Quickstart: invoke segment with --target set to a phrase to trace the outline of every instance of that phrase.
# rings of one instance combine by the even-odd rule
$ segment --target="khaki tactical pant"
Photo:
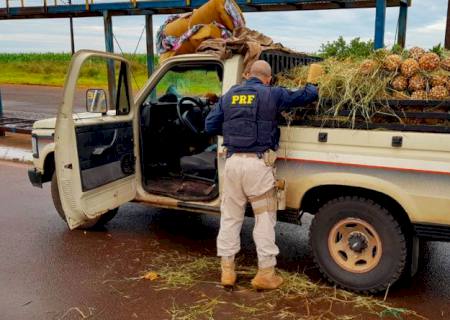
[[[276,211],[277,207],[276,196],[274,171],[273,167],[266,165],[263,159],[259,159],[255,154],[237,153],[226,160],[223,181],[223,188],[221,208],[221,217],[219,234],[217,240],[218,256],[234,259],[234,255],[238,253],[240,249],[240,233],[244,217],[247,202],[251,203],[255,217],[255,224],[253,232],[253,238],[255,242],[257,251],[259,268],[268,268],[276,265],[276,255],[280,252],[275,243],[275,237]]]

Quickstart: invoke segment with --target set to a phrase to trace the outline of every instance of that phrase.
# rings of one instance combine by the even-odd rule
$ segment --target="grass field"
[[[0,83],[17,84],[52,85],[53,86],[63,86],[65,77],[71,60],[71,55],[67,53],[40,53],[12,54],[0,53]],[[79,84],[87,86],[106,86],[107,82],[104,64],[101,60],[91,62],[88,66],[83,68]],[[139,54],[134,56],[126,55],[126,57],[131,63],[131,67],[138,86],[142,86],[147,79],[146,58],[145,54]]]
[[[12,54],[0,53],[0,83],[7,84],[42,85],[59,86],[63,86],[65,78],[71,59],[71,55],[67,53],[42,53]],[[158,93],[161,94],[165,92],[169,86],[175,85],[179,93],[183,95],[193,95],[208,92],[220,93],[220,85],[214,72],[192,71],[183,75],[173,72],[169,72],[157,86]],[[77,85],[84,87],[107,87],[107,68],[104,60],[100,59],[90,59],[83,65]],[[147,74],[146,59],[146,55],[142,54],[133,55],[125,54],[125,56],[131,64],[131,70],[133,77],[131,80],[134,92],[138,89],[143,87],[148,78]],[[159,60],[155,57],[155,66]]]

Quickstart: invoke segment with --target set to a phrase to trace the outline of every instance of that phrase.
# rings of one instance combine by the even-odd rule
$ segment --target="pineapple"
[[[376,62],[375,61],[370,59],[365,59],[360,66],[360,70],[359,68],[360,73],[364,75],[368,75],[372,74],[375,70],[377,66]]]
[[[431,89],[429,95],[431,99],[436,100],[442,100],[448,97],[449,93],[449,91],[443,86],[436,86]]]
[[[421,75],[419,74],[417,74],[410,78],[408,87],[410,91],[415,91],[424,90],[426,87],[426,82],[425,78]]]
[[[423,55],[422,56],[419,60],[419,64],[421,69],[425,71],[433,71],[437,69],[439,67],[440,63],[440,56],[435,53],[431,52]]]
[[[427,92],[423,90],[417,90],[419,91],[414,91],[411,95],[411,99],[414,100],[426,100],[427,98]]]
[[[402,63],[402,59],[400,55],[394,54],[390,54],[392,55],[389,55],[384,59],[383,64],[385,70],[393,72],[398,70],[400,67]]]
[[[408,86],[408,79],[401,75],[397,75],[391,82],[391,85],[394,90],[399,91],[405,91]]]
[[[447,71],[450,71],[450,58],[444,58],[441,62],[441,68]]]
[[[448,81],[448,77],[444,75],[440,74],[434,74],[436,75],[432,75],[431,80],[431,85],[432,87],[441,86],[447,86]]]
[[[421,48],[417,47],[414,47],[409,50],[409,57],[418,61],[425,53],[425,50]]]
[[[450,92],[450,81],[448,81],[446,85],[446,89]]]
[[[405,77],[409,78],[411,77],[419,71],[420,67],[419,68],[419,63],[415,60],[411,58],[407,58],[401,65],[401,72]]]

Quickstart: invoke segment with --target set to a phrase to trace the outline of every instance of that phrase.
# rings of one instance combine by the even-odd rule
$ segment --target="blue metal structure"
[[[114,39],[111,16],[108,11],[104,11],[103,14],[104,25],[105,39],[105,48],[107,52],[114,53]],[[110,105],[113,106],[115,105],[114,97],[116,96],[115,79],[115,75],[114,60],[108,60],[108,88]]]
[[[3,114],[3,106],[2,99],[1,90],[0,92],[0,118]]]
[[[91,3],[87,0],[86,4],[58,5],[48,5],[46,0],[43,0],[43,5],[35,7],[9,7],[9,0],[5,0],[7,4],[5,8],[0,8],[0,19],[58,18],[79,17],[102,16],[104,11],[108,11],[112,16],[119,15],[137,15],[168,14],[188,12],[203,5],[208,0],[172,0],[138,1],[132,0],[128,2],[98,3],[99,4]],[[238,0],[236,1],[244,12],[277,11],[314,10],[337,9],[368,8],[374,8],[377,2],[384,3],[387,7],[399,6],[403,0],[386,0],[382,1],[378,0]]]
[[[146,15],[145,19],[146,35],[147,60],[147,68],[148,76],[150,76],[153,71],[154,67],[154,61],[153,46],[154,48],[153,41],[153,20],[152,15]]]
[[[405,46],[406,40],[407,20],[408,3],[407,0],[405,0],[401,2],[401,3],[399,11],[398,28],[397,44],[404,48]]]
[[[94,3],[94,0],[85,0],[85,4],[59,4],[54,0],[54,5],[48,5],[47,0],[43,0],[43,6],[25,7],[10,7],[9,0],[5,0],[7,5],[0,9],[0,20],[21,19],[58,18],[88,17],[99,16],[103,17],[105,30],[105,47],[108,52],[114,52],[112,22],[112,16],[131,15],[146,15],[147,61],[147,66],[149,75],[153,70],[153,37],[152,14],[172,14],[192,11],[207,2],[207,0],[166,0],[144,1],[132,0],[128,2]],[[384,45],[384,38],[386,7],[400,7],[398,43],[403,44],[406,37],[406,27],[407,9],[412,0],[236,0],[243,12],[276,11],[315,10],[365,8],[376,8],[375,37],[375,47],[381,49]],[[109,79],[114,79],[114,70],[110,64]],[[115,93],[115,88],[110,88],[110,94]]]
[[[375,34],[374,41],[375,49],[379,49],[384,47],[385,22],[386,12],[386,0],[376,0],[376,11],[375,30]]]

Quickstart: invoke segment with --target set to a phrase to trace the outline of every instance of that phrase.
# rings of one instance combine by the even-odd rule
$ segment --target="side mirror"
[[[106,113],[107,111],[107,99],[106,92],[102,89],[88,89],[86,92],[86,111],[92,113]]]

